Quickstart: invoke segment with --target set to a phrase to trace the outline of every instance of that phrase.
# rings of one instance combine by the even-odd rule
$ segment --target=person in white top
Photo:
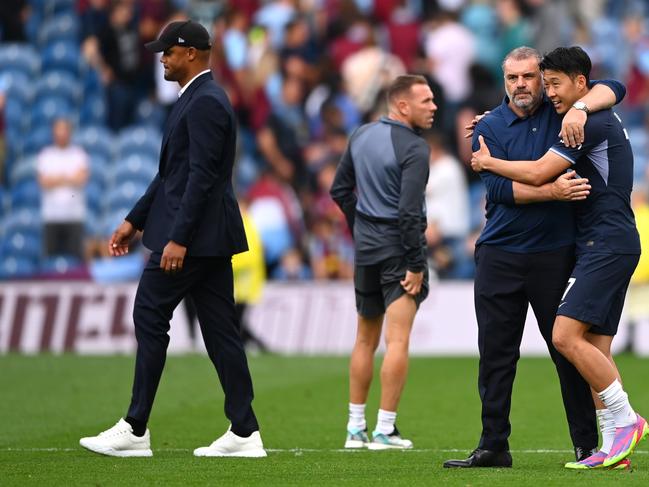
[[[44,256],[61,255],[70,255],[83,259],[84,227],[86,215],[86,204],[85,189],[88,178],[88,156],[83,148],[71,144],[72,125],[68,119],[58,118],[53,123],[52,129],[54,144],[44,148],[39,154],[37,160],[38,181],[42,189],[41,208],[44,232]]]
[[[425,192],[427,223],[426,238],[433,260],[433,266],[439,277],[450,278],[470,278],[472,273],[471,256],[466,250],[465,241],[469,233],[470,216],[469,211],[469,197],[466,179],[461,162],[446,150],[443,134],[436,132],[428,132],[425,137],[430,150],[430,161],[429,177]]]

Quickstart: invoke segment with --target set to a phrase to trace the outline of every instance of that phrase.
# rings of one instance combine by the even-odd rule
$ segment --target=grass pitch
[[[480,410],[476,384],[477,358],[413,358],[397,422],[404,435],[414,441],[415,451],[343,451],[347,408],[347,359],[339,357],[302,357],[262,356],[249,358],[257,395],[254,404],[269,457],[265,459],[235,459],[193,458],[192,449],[209,444],[228,427],[222,411],[223,395],[208,357],[196,355],[169,357],[151,419],[153,458],[110,458],[87,452],[78,446],[78,438],[95,434],[113,425],[128,406],[134,357],[27,356],[0,356],[0,486],[113,485],[401,485],[498,486],[649,485],[649,442],[643,443],[632,457],[633,472],[599,471],[573,472],[562,468],[563,463],[573,458],[556,375],[549,359],[522,359],[519,364],[511,416],[513,432],[510,441],[514,462],[514,469],[443,470],[443,460],[463,457],[476,446],[480,431]],[[634,405],[640,413],[649,414],[648,361],[622,355],[617,361]],[[379,398],[375,386],[368,402],[369,429],[374,427]]]

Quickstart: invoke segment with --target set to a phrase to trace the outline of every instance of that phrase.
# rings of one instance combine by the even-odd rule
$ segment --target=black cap
[[[147,49],[154,52],[161,52],[175,45],[185,47],[194,47],[200,50],[208,50],[211,46],[209,34],[207,30],[199,23],[191,20],[185,21],[177,21],[169,23],[162,31],[157,40],[144,44]]]

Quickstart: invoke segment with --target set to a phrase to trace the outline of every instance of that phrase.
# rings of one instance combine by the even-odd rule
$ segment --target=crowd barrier
[[[29,354],[46,352],[55,353],[69,352],[83,354],[133,353],[136,346],[133,330],[132,307],[137,284],[103,285],[79,281],[19,281],[0,283],[0,353],[12,352]],[[354,342],[356,317],[352,282],[311,282],[281,283],[271,282],[265,287],[261,301],[248,309],[247,317],[251,330],[274,352],[285,354],[319,354],[342,355],[349,353]],[[477,355],[477,327],[473,307],[473,291],[471,282],[432,283],[430,295],[420,307],[412,332],[410,349],[413,355]],[[624,313],[614,345],[614,352],[630,350],[641,356],[649,356],[649,313],[631,320],[628,313]],[[171,321],[169,353],[182,353],[203,349],[200,339],[191,341],[187,319],[181,304]],[[529,310],[520,353],[527,356],[547,355],[546,346],[539,333],[533,313]]]

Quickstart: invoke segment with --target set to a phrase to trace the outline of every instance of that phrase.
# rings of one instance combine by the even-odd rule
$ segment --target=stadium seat
[[[128,181],[148,186],[157,172],[158,168],[158,161],[154,158],[139,154],[131,154],[126,158],[118,161],[112,173],[112,180],[114,185],[121,184]]]
[[[24,107],[32,102],[33,94],[33,80],[21,70],[9,69],[5,69],[0,65],[0,91],[4,92],[7,100],[12,100]]]
[[[32,157],[23,158],[17,161],[12,167],[9,176],[9,181],[11,186],[14,187],[28,180],[37,180],[36,159],[33,155]]]
[[[106,199],[105,208],[111,213],[120,208],[128,208],[130,210],[139,199],[145,192],[148,187],[144,184],[140,184],[130,181],[126,181],[115,186],[106,193]]]
[[[54,71],[65,71],[78,78],[81,68],[82,59],[78,45],[72,42],[60,41],[47,46],[42,53],[42,63],[41,68],[43,72]]]
[[[26,104],[21,103],[18,99],[8,96],[6,100],[4,111],[4,119],[7,126],[14,128],[20,133],[27,129],[29,120],[27,115]]]
[[[94,153],[89,155],[89,183],[92,182],[102,191],[107,188],[112,170],[107,159],[102,154]]]
[[[138,125],[139,126],[131,126],[124,129],[119,133],[117,143],[119,158],[125,158],[132,154],[140,154],[152,157],[158,159],[160,153],[161,139],[162,139],[160,131],[156,130],[151,127]]]
[[[150,126],[159,131],[163,128],[167,115],[167,114],[164,108],[158,104],[151,101],[152,100],[144,99],[138,105],[135,114],[135,120],[137,124]]]
[[[38,35],[38,44],[43,47],[48,46],[58,41],[63,41],[71,43],[78,43],[79,37],[79,21],[77,16],[73,13],[67,13],[48,18],[43,22]]]
[[[43,148],[52,143],[52,135],[51,122],[32,129],[27,135],[23,143],[22,150],[22,156],[25,157],[33,156],[39,153]]]
[[[97,157],[101,157],[107,162],[112,161],[114,154],[114,148],[115,144],[112,132],[103,126],[85,126],[76,131],[73,137],[73,142],[82,146],[87,151],[91,158]]]
[[[66,101],[70,107],[76,107],[79,103],[81,92],[81,87],[75,76],[65,71],[51,71],[43,74],[36,84],[34,90],[34,102],[37,103],[44,99],[61,99]]]
[[[40,215],[40,208],[20,208],[18,209],[13,209],[3,220],[2,225],[5,235],[16,231],[20,231],[32,233],[40,236],[42,228],[42,221]]]
[[[37,270],[37,264],[32,260],[22,257],[6,256],[0,262],[0,279],[12,279],[28,277],[34,274]]]
[[[10,197],[12,210],[19,208],[32,208],[36,209],[40,208],[41,198],[41,189],[38,183],[35,179],[30,180],[26,180],[15,186],[10,189]]]
[[[79,122],[81,126],[90,125],[105,125],[107,118],[107,108],[103,96],[91,96],[89,97],[85,97],[80,110],[80,115]]]
[[[95,215],[100,214],[102,209],[103,203],[103,186],[101,185],[95,180],[90,179],[87,184],[85,190],[86,200],[87,210]],[[87,220],[91,220],[91,218],[87,218]]]
[[[21,71],[30,79],[35,79],[40,69],[40,57],[35,48],[27,44],[17,43],[9,43],[0,46],[0,72],[10,71]]]
[[[62,14],[66,14],[70,15],[75,14],[76,8],[77,0],[44,0],[43,5],[43,13],[47,16],[52,16]]]
[[[57,255],[55,256],[51,256],[44,258],[40,266],[40,271],[45,274],[49,274],[62,275],[75,270],[83,266],[83,262],[77,257],[69,255]]]
[[[24,258],[34,262],[40,260],[42,253],[42,244],[40,239],[37,234],[31,232],[15,231],[16,232],[6,233],[2,241],[2,245],[0,249],[0,255],[9,256],[13,256],[19,258]]]
[[[119,226],[123,222],[125,218],[131,210],[133,206],[123,207],[115,207],[109,211],[105,212],[101,222],[101,236],[106,238],[110,237],[113,233]]]

